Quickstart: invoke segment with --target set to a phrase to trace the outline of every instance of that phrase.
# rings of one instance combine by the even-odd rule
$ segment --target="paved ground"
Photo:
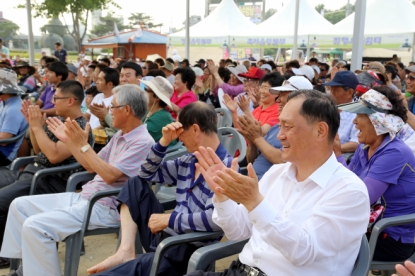
[[[117,242],[117,238],[115,234],[107,234],[109,235],[94,236],[90,236],[85,238],[85,244],[86,254],[81,257],[78,273],[79,276],[88,276],[86,269],[100,262],[105,259],[109,256],[115,253],[116,246]],[[221,260],[217,264],[217,271],[222,271],[229,266],[232,261],[236,259],[237,255]],[[64,259],[66,244],[61,242],[58,249],[61,263],[62,270],[64,266]],[[10,269],[0,269],[0,276],[8,273]]]

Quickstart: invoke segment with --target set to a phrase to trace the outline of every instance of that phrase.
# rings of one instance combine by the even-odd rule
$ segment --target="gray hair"
[[[144,117],[147,112],[148,104],[148,97],[146,92],[141,89],[138,85],[130,84],[126,84],[115,87],[113,90],[113,94],[116,95],[117,105],[129,105],[131,109],[134,116],[140,119]]]

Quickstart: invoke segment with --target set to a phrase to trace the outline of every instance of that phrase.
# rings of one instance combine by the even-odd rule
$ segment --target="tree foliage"
[[[315,8],[320,14],[322,9],[324,9],[324,15],[325,19],[326,19],[333,24],[335,24],[342,20],[346,17],[347,8],[347,4],[337,10],[331,10],[325,9],[325,8],[324,4],[320,4],[315,7]],[[355,10],[355,5],[351,4],[350,5],[350,13],[353,13]]]
[[[113,0],[43,0],[45,1],[32,2],[32,8],[34,12],[34,17],[54,18],[68,14],[71,16],[71,22],[64,22],[65,25],[73,25],[73,32],[69,31],[67,26],[67,30],[76,41],[78,50],[81,48],[81,44],[87,32],[87,21],[89,16],[93,10],[102,10],[107,8],[111,5],[120,8]],[[26,8],[26,5],[19,5],[19,8]],[[81,25],[83,25],[85,29],[81,32]]]
[[[129,29],[129,26],[123,24],[123,18],[115,17],[113,13],[109,13],[109,14],[103,17],[100,17],[100,24],[99,24],[95,26],[90,30],[90,34],[94,37],[98,37],[110,34],[112,34],[114,30],[114,23],[116,23],[118,30],[121,31],[128,29]]]
[[[275,9],[271,8],[267,10],[265,14],[265,18],[264,21],[266,20],[276,13],[278,11]]]
[[[128,19],[130,22],[129,26],[131,27],[129,28],[136,28],[142,24],[145,27],[149,29],[151,29],[163,26],[163,24],[162,23],[156,24],[153,22],[153,18],[151,16],[147,15],[144,13],[132,13],[130,17],[128,17]]]
[[[13,22],[11,21],[4,21],[0,22],[0,38],[2,38],[4,44],[7,46],[7,44],[16,34],[17,36],[17,31],[19,30],[19,26]]]

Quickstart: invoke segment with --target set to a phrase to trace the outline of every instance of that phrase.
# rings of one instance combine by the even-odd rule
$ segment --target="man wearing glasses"
[[[23,101],[21,111],[30,128],[30,140],[34,151],[37,155],[32,164],[27,165],[23,171],[0,170],[0,242],[2,241],[6,223],[7,216],[10,204],[16,198],[29,195],[33,176],[38,171],[42,169],[68,165],[77,161],[64,143],[49,130],[45,128],[45,121],[46,117],[38,105],[34,106],[30,101]],[[75,122],[80,128],[84,129],[87,122],[82,113],[80,107],[82,101],[84,97],[83,89],[80,83],[76,81],[62,81],[56,87],[56,91],[51,99],[57,114],[60,121],[64,121],[64,118],[69,118]],[[39,181],[35,194],[45,194],[65,192],[67,180],[71,174],[77,171],[77,170],[66,173],[62,173],[45,177]],[[92,134],[89,130],[88,135],[88,144],[92,144],[93,140]],[[3,266],[8,265],[8,261],[1,257],[0,262]]]
[[[64,193],[49,195],[40,195],[19,198],[11,204],[5,235],[4,243],[0,256],[23,259],[24,275],[60,275],[61,271],[58,254],[56,247],[56,242],[60,242],[68,236],[80,231],[83,222],[88,200],[95,192],[122,187],[129,178],[137,175],[138,170],[148,154],[154,142],[141,120],[147,111],[148,100],[146,93],[134,85],[127,84],[114,89],[114,95],[110,103],[114,127],[120,129],[103,149],[98,154],[93,151],[88,140],[91,128],[88,124],[84,131],[74,120],[68,120],[64,123],[59,118],[49,118],[47,122],[48,128],[61,142],[64,146],[88,172],[96,173],[94,179],[83,185],[81,193]],[[118,203],[114,197],[107,197],[98,201],[94,206],[89,224],[89,229],[115,227],[119,227],[120,219],[117,209]],[[23,268],[21,265],[15,275],[22,275]],[[57,99],[57,103],[61,101],[71,101],[71,99]]]

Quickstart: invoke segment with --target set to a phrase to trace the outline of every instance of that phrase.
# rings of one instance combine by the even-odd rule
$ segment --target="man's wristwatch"
[[[81,146],[80,152],[83,153],[84,153],[90,149],[92,147],[88,144],[84,145],[82,148]]]

